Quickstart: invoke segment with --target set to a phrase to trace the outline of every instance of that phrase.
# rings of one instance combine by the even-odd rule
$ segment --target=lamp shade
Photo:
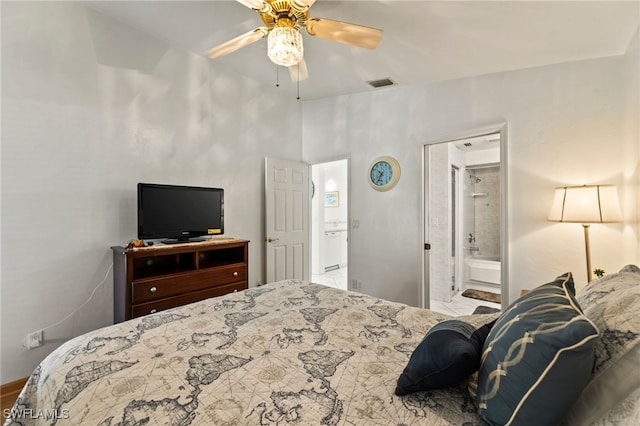
[[[550,221],[580,223],[599,223],[622,222],[623,218],[621,212],[618,197],[616,185],[584,185],[582,186],[569,186],[556,188],[555,195],[551,210],[548,219]]]

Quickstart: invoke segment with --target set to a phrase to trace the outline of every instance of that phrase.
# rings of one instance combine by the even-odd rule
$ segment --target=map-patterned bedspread
[[[5,424],[144,425],[429,425],[479,425],[475,402],[464,384],[459,387],[398,397],[394,395],[396,383],[412,352],[430,327],[448,317],[430,311],[301,281],[288,280],[214,298],[107,327],[68,341],[46,358],[32,375],[13,409],[14,416]]]

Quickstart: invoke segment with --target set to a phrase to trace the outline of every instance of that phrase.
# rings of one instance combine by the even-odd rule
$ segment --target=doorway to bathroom
[[[506,158],[505,128],[497,128],[470,136],[449,139],[442,142],[425,145],[424,154],[424,226],[425,248],[423,296],[424,304],[432,310],[452,315],[464,315],[473,313],[478,306],[500,309],[503,298],[507,300],[506,265],[506,172],[504,163]]]
[[[338,160],[314,164],[311,167],[312,194],[311,203],[311,278],[312,282],[346,290],[348,289],[349,235],[349,158],[343,158]]]

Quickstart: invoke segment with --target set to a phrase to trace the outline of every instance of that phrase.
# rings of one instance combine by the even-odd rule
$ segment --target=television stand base
[[[248,247],[249,241],[235,238],[206,240],[204,243],[164,245],[159,243],[149,247],[126,248],[121,246],[112,247],[114,264],[113,273],[114,322],[119,322],[229,293],[248,289]]]

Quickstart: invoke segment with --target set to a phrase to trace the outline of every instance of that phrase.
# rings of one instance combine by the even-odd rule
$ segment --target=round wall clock
[[[369,168],[368,176],[369,184],[375,189],[379,191],[387,191],[394,187],[398,183],[400,176],[400,166],[396,159],[388,156],[384,156],[378,158],[373,161]]]

